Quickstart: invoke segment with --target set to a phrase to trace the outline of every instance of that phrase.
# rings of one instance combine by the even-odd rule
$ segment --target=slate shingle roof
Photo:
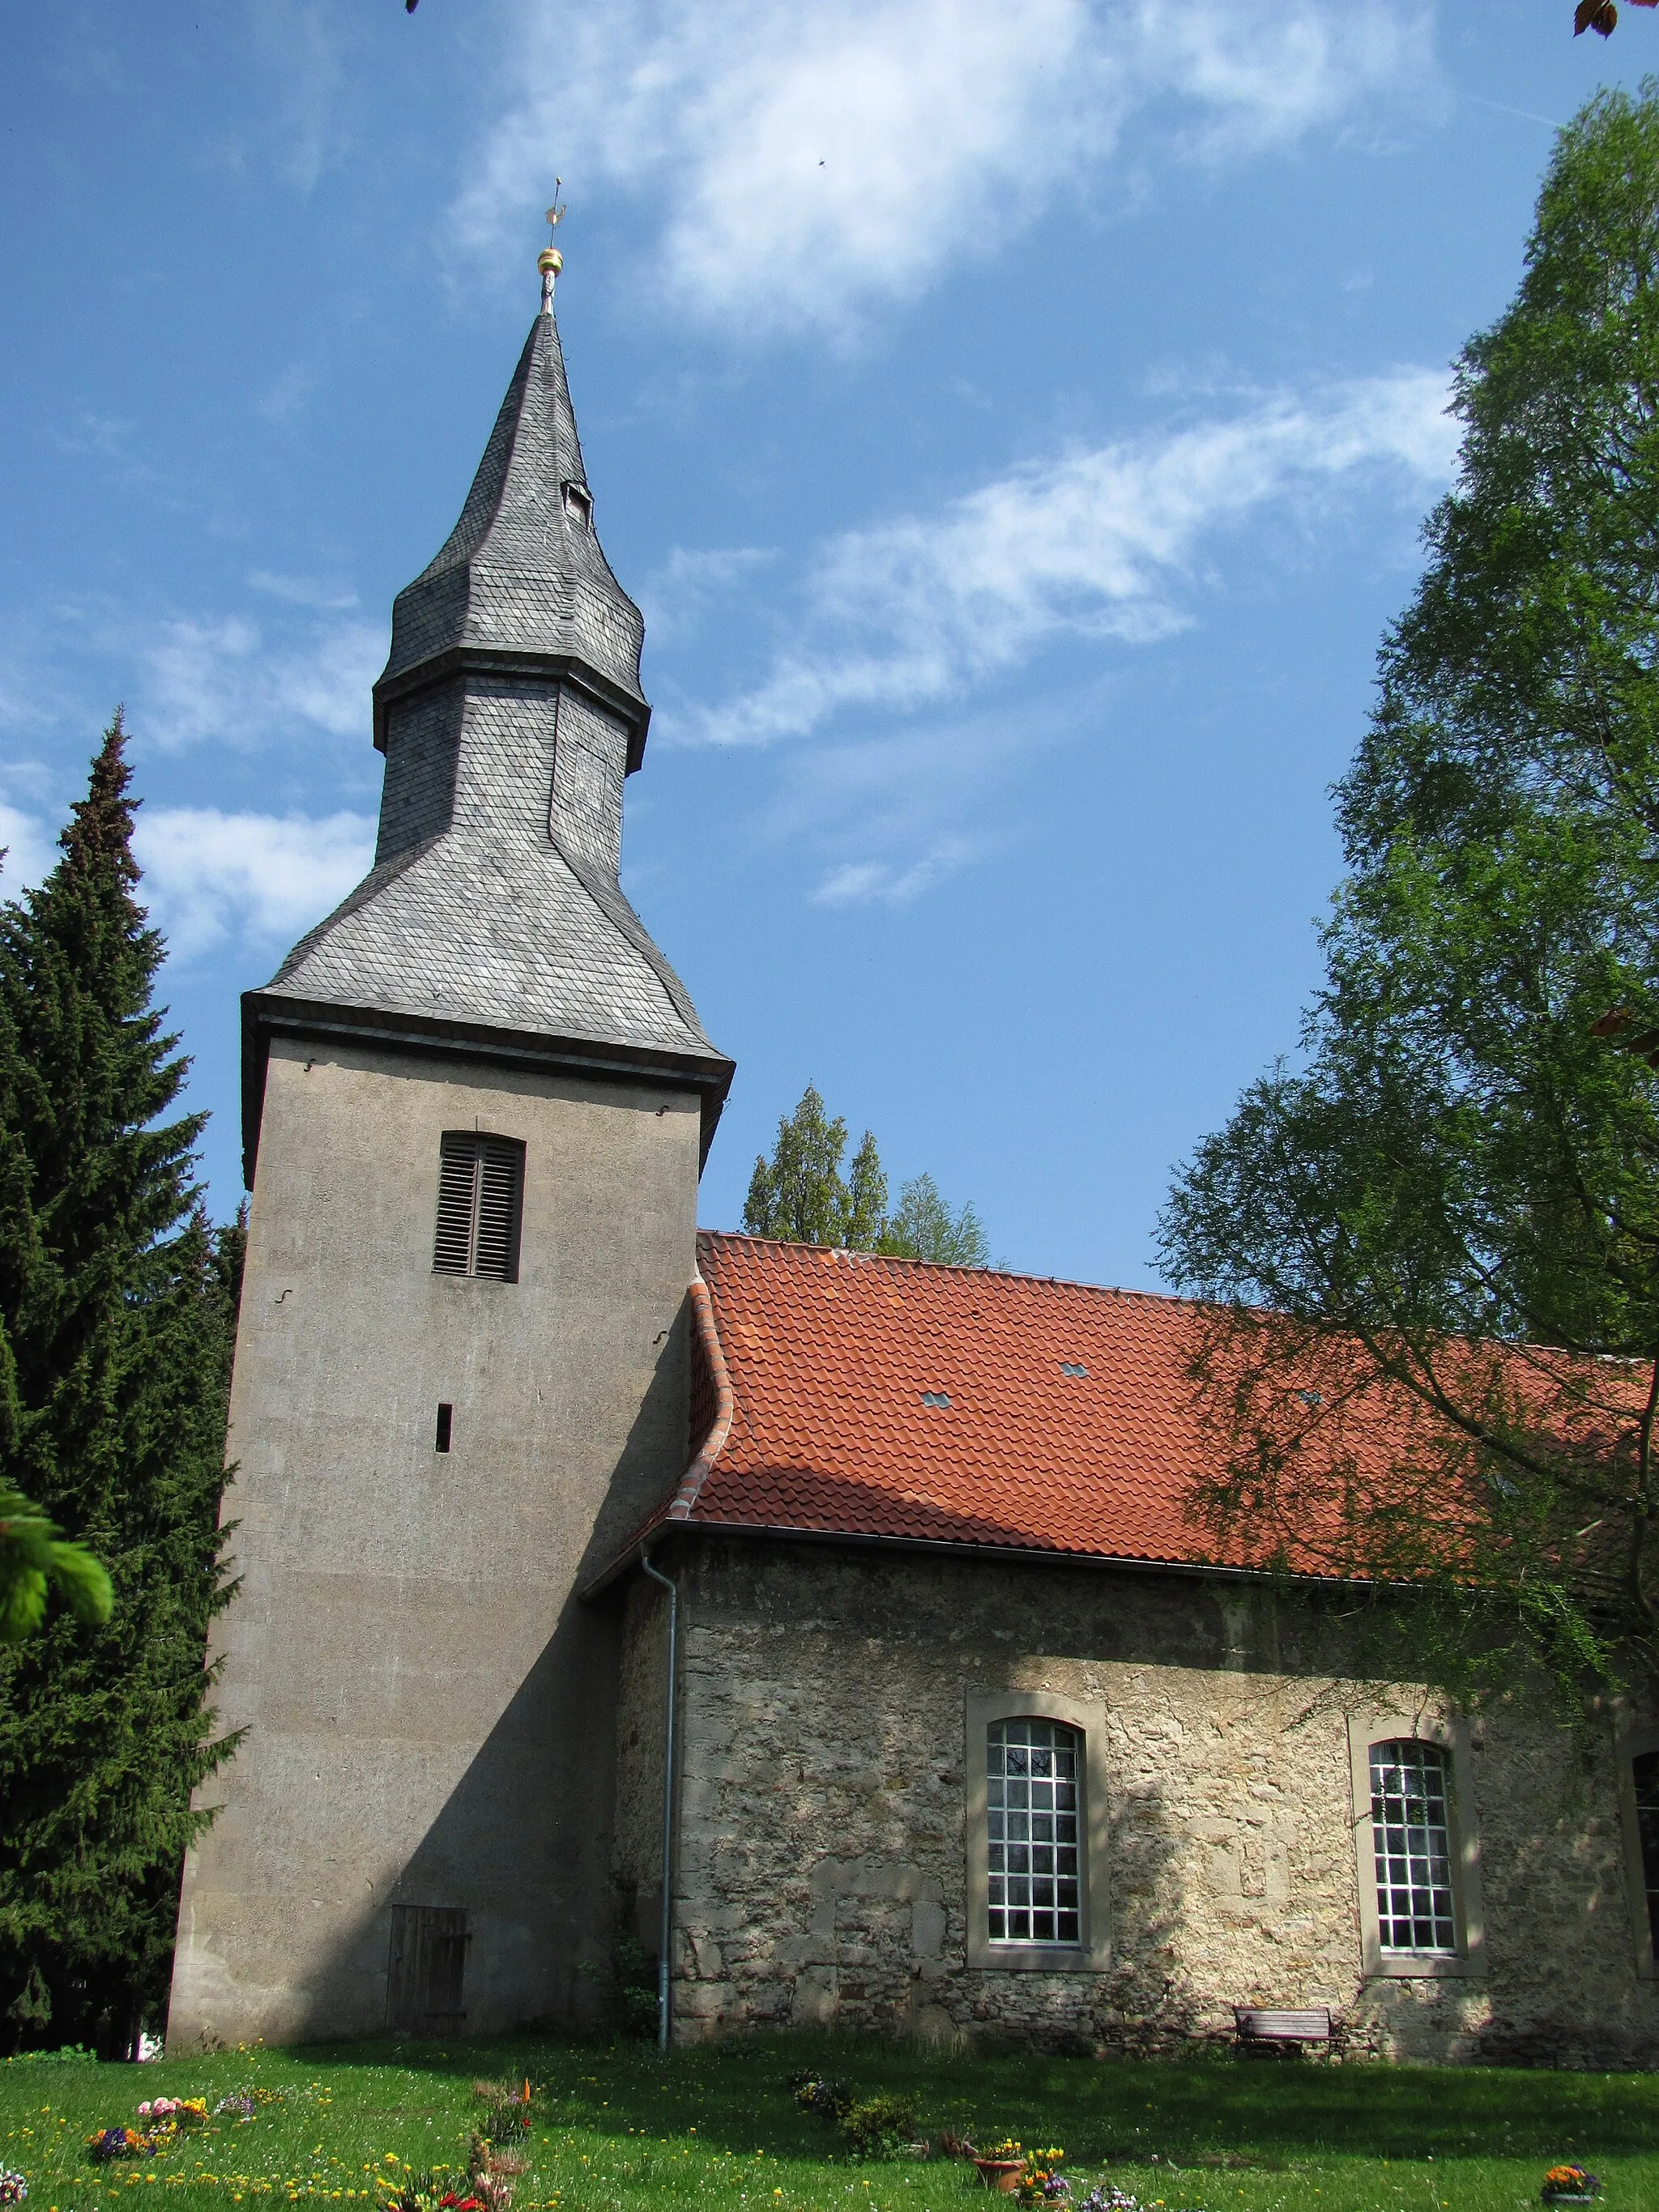
[[[594,1070],[636,1071],[695,1086],[702,1097],[705,1149],[733,1070],[706,1036],[689,995],[623,892],[618,879],[623,780],[640,763],[649,710],[639,689],[641,617],[611,574],[596,534],[556,325],[550,308],[532,325],[459,520],[438,556],[396,601],[391,658],[376,689],[377,741],[388,754],[375,864],[368,876],[289,954],[269,986],[244,998],[245,1124],[251,1173],[270,1034],[361,1029],[380,1036]]]
[[[394,601],[392,642],[381,684],[456,647],[575,655],[643,707],[639,677],[643,619],[611,571],[592,520],[568,508],[564,488],[574,484],[591,501],[556,319],[550,310],[538,316],[528,337],[459,518],[437,556]]]
[[[727,1066],[707,1039],[689,996],[609,872],[574,844],[550,836],[548,802],[557,747],[553,711],[538,700],[482,697],[466,700],[451,826],[387,858],[288,955],[264,997],[319,1001],[708,1060],[713,1071]]]

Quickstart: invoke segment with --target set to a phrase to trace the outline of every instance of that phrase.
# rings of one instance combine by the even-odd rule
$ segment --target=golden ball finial
[[[544,276],[560,273],[562,269],[562,257],[556,249],[550,246],[543,249],[538,256],[538,269]]]

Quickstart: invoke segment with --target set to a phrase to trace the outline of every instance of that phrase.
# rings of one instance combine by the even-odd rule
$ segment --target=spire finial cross
[[[558,198],[562,179],[556,177],[553,204],[546,210],[544,216],[550,229],[550,242],[538,257],[538,265],[542,276],[542,312],[552,313],[555,279],[562,268],[562,258],[554,242],[557,227],[566,213],[565,206]]]

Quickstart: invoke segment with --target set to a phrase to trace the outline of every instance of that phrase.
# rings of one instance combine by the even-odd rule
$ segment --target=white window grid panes
[[[1374,1743],[1370,1749],[1371,1801],[1380,1948],[1385,1954],[1456,1954],[1456,1936],[1451,1870],[1447,1755],[1440,1747],[1413,1739]]]
[[[1025,1717],[992,1723],[988,1731],[988,1938],[994,1942],[1036,1942],[1076,1945],[1081,1942],[1079,1781],[1083,1740],[1079,1732],[1057,1722]]]

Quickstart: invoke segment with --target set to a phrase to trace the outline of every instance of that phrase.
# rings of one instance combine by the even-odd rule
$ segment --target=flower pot
[[[986,2186],[1003,2193],[1017,2193],[1024,2166],[1024,2158],[1004,2160],[976,2158],[972,2161]]]
[[[1547,2205],[1591,2205],[1599,2201],[1595,2193],[1577,2193],[1546,2190],[1540,2192],[1541,2201]]]

